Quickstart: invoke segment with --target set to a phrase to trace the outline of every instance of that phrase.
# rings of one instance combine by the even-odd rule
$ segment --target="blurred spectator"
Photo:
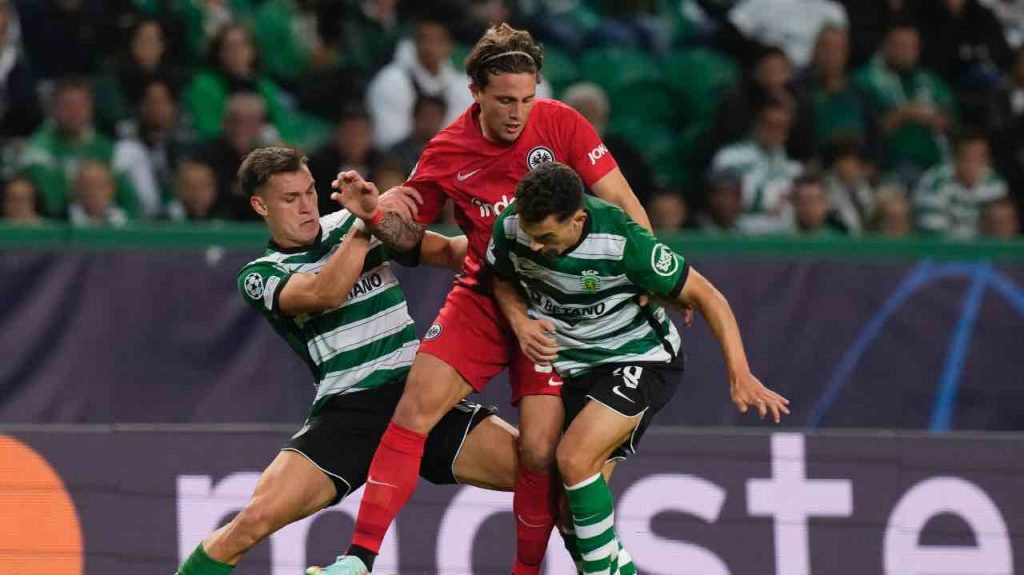
[[[805,79],[806,89],[813,111],[813,121],[817,149],[822,149],[832,140],[843,137],[855,137],[868,142],[871,137],[872,120],[867,98],[853,82],[848,70],[849,56],[849,40],[846,30],[837,27],[827,26],[821,30],[815,45],[811,68]]]
[[[824,180],[830,207],[830,219],[836,226],[852,235],[859,235],[865,230],[873,216],[876,201],[875,192],[871,184],[872,168],[865,158],[859,141],[852,138],[843,138],[833,142],[826,155],[827,174]]]
[[[107,166],[102,163],[91,160],[81,163],[74,181],[74,201],[68,207],[68,221],[75,227],[100,226],[123,227],[128,219],[126,212],[114,203],[117,183]]]
[[[217,197],[217,187],[215,174],[209,166],[203,163],[194,161],[184,161],[179,165],[175,176],[174,187],[174,196],[165,209],[168,220],[180,222],[208,220],[212,218],[212,210]]]
[[[377,161],[377,154],[372,145],[372,125],[366,112],[360,108],[353,108],[344,112],[334,128],[329,142],[309,156],[309,167],[314,179],[322,189],[330,184],[341,171],[354,170],[368,180],[373,180]],[[319,194],[319,206],[321,215],[339,210],[341,205],[330,199],[330,193]]]
[[[135,173],[127,165],[134,165],[141,176],[132,179],[141,197],[152,197],[161,205],[171,197],[175,167],[192,146],[191,132],[181,121],[177,103],[169,86],[160,80],[154,80],[146,86],[137,108],[137,118],[124,125],[126,136],[117,142],[115,153],[115,166],[120,167],[124,165],[127,173]],[[146,186],[153,186],[153,191],[147,194],[140,190]],[[146,211],[147,215],[152,216],[157,214]]]
[[[223,134],[200,149],[196,155],[196,159],[210,166],[215,173],[217,184],[217,199],[214,210],[215,214],[222,219],[255,221],[260,217],[251,209],[249,199],[237,185],[236,174],[241,162],[248,153],[259,146],[273,143],[274,139],[269,137],[266,110],[263,99],[257,94],[243,92],[234,94],[228,98],[223,119]]]
[[[703,232],[714,235],[723,235],[736,234],[741,232],[739,224],[742,213],[742,182],[739,176],[727,172],[723,172],[712,176],[709,182],[709,191],[705,208],[696,218],[698,228]]]
[[[780,102],[768,102],[760,109],[750,138],[724,148],[717,153],[712,163],[712,173],[731,172],[741,177],[742,203],[745,222],[750,225],[747,231],[754,233],[766,233],[779,232],[788,228],[791,214],[786,196],[794,179],[802,172],[802,166],[786,155],[784,145],[788,137],[791,123],[791,113],[788,106]]]
[[[995,164],[1008,181],[1010,192],[1017,203],[1019,213],[1024,207],[1024,48],[1017,52],[1015,64],[1004,85],[990,124],[993,135],[993,147]]]
[[[412,130],[409,136],[397,144],[388,151],[389,155],[399,158],[406,174],[410,174],[427,142],[445,126],[443,122],[446,116],[446,105],[444,99],[428,96],[422,96],[416,102],[414,109]]]
[[[997,19],[1003,27],[1003,35],[1010,46],[1014,49],[1018,49],[1024,46],[1024,3],[1017,0],[980,0],[981,4],[991,10]]]
[[[993,87],[1000,77],[1000,70],[1009,68],[1013,56],[996,17],[976,0],[940,0],[927,10],[922,10],[918,15],[922,44],[921,61],[923,65],[943,77],[947,83],[958,88],[979,89]]]
[[[62,217],[66,214],[70,195],[69,191],[81,163],[87,160],[95,160],[109,166],[113,163],[113,144],[107,137],[97,133],[93,125],[93,101],[88,84],[78,79],[65,79],[58,82],[53,93],[49,118],[32,136],[22,158],[22,162],[25,172],[40,190],[49,216]],[[118,203],[132,214],[138,207],[138,198],[128,182],[123,181],[119,183]]]
[[[857,76],[857,83],[870,98],[876,112],[880,117],[879,123],[885,149],[884,165],[905,182],[910,184],[926,169],[942,160],[943,133],[950,124],[953,107],[952,96],[944,82],[918,65],[920,45],[918,30],[905,20],[894,24],[887,34],[881,51]]]
[[[406,170],[402,161],[398,158],[394,156],[384,156],[379,161],[374,172],[374,176],[373,181],[381,192],[385,192],[393,187],[403,185],[409,176],[410,172]]]
[[[775,101],[787,104],[793,112],[786,147],[790,156],[804,161],[814,154],[814,132],[812,108],[803,96],[794,90],[792,65],[784,52],[773,46],[761,50],[743,81],[725,95],[718,108],[712,133],[714,150],[743,138],[750,132],[756,113],[766,102]]]
[[[137,9],[133,0],[37,0],[16,2],[20,18],[24,45],[35,70],[44,78],[56,78],[75,75],[85,75],[94,73],[98,64],[115,53],[123,34],[125,24],[130,23]]]
[[[386,65],[394,55],[396,46],[403,32],[398,12],[398,0],[321,0],[318,4],[318,18],[320,34],[327,42],[339,48],[343,58],[365,73],[375,71]]]
[[[35,81],[20,43],[20,29],[13,6],[9,4],[9,0],[0,0],[0,137],[25,137],[37,128],[43,117],[39,108]]]
[[[1009,240],[1018,238],[1020,234],[1020,223],[1016,206],[1012,201],[1005,199],[996,200],[985,205],[982,213],[981,234],[986,237]]]
[[[956,141],[954,162],[942,164],[931,169],[923,175],[913,197],[916,227],[920,231],[957,239],[972,238],[979,235],[982,209],[986,204],[1007,197],[1007,185],[991,166],[989,145],[984,136],[974,132],[964,132]]]
[[[912,229],[911,206],[899,184],[880,188],[872,228],[877,234],[890,239],[904,238],[910,235]]]
[[[166,21],[170,22],[180,30],[182,37],[181,42],[187,53],[187,61],[197,64],[223,28],[234,22],[250,22],[253,11],[253,0],[187,0],[168,2],[169,6],[161,16]]]
[[[131,118],[150,83],[157,81],[164,83],[175,93],[179,90],[184,78],[184,72],[170,62],[163,29],[159,21],[154,19],[141,19],[132,31],[127,51],[118,56],[112,70],[97,78],[94,91],[96,99],[98,125],[111,132],[124,133],[120,123]]]
[[[581,82],[568,87],[563,94],[561,100],[574,108],[592,124],[601,139],[618,164],[623,174],[641,203],[646,203],[653,193],[655,185],[653,170],[644,156],[626,139],[616,135],[607,133],[607,129],[611,112],[609,101],[603,89],[593,83]]]
[[[254,12],[254,32],[266,71],[274,78],[288,86],[294,86],[305,75],[333,66],[339,55],[321,38],[316,0],[264,0]]]
[[[208,69],[196,74],[184,94],[184,104],[192,116],[194,126],[201,138],[206,139],[214,138],[221,134],[223,127],[222,118],[228,96],[238,92],[250,92],[258,94],[263,100],[268,117],[278,131],[282,140],[295,145],[306,146],[321,140],[326,133],[326,127],[321,123],[304,117],[288,107],[285,94],[277,84],[259,72],[257,52],[248,29],[238,24],[229,24],[220,30],[210,43],[208,58]]]
[[[877,51],[886,33],[894,21],[911,18],[916,11],[917,3],[930,2],[934,0],[841,0],[845,8],[849,22],[848,29],[850,33],[852,49],[851,60],[853,67],[858,67],[866,63]]]
[[[743,0],[729,12],[729,19],[744,36],[754,39],[764,45],[780,46],[791,60],[799,69],[809,65],[812,48],[819,31],[826,26],[847,27],[847,18],[845,10],[841,4],[832,0]]]
[[[409,136],[412,131],[414,106],[417,100],[425,95],[443,99],[446,103],[447,113],[444,122],[445,126],[457,117],[472,103],[466,76],[452,66],[450,61],[453,44],[447,28],[442,22],[424,19],[416,24],[413,50],[406,45],[400,46],[393,62],[379,71],[371,80],[366,97],[366,106],[373,120],[375,146],[381,150],[387,149]]]
[[[823,181],[819,177],[812,175],[802,175],[794,181],[791,194],[794,217],[794,230],[796,234],[805,237],[824,237],[835,235],[833,230],[827,226],[828,215],[830,210],[828,198]]]
[[[646,206],[647,212],[650,216],[652,225],[656,233],[675,233],[681,231],[688,219],[688,209],[681,192],[670,190],[664,190],[653,195]]]
[[[44,222],[42,197],[35,185],[27,177],[17,176],[5,182],[0,200],[0,219],[7,223],[32,224],[40,224]]]

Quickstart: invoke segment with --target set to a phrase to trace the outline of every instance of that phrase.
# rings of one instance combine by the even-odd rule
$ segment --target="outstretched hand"
[[[331,194],[331,198],[336,201],[355,216],[364,220],[371,219],[378,209],[380,194],[374,183],[365,181],[356,171],[347,171],[339,173],[331,186],[338,191]]]
[[[763,420],[770,411],[775,423],[779,423],[783,414],[788,415],[790,412],[788,408],[789,400],[764,386],[756,377],[748,373],[731,381],[730,390],[732,400],[741,413],[746,413],[749,407],[756,407],[760,416]]]

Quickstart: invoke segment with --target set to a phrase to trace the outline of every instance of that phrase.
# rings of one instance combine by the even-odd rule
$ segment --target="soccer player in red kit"
[[[520,346],[554,357],[555,342],[530,321],[537,333],[514,333],[494,300],[484,264],[495,216],[513,200],[516,184],[530,170],[553,159],[571,166],[596,195],[617,205],[649,231],[650,225],[644,210],[592,126],[573,109],[557,101],[534,98],[544,53],[528,33],[503,24],[490,28],[465,60],[475,104],[427,144],[405,191],[420,200],[414,222],[397,213],[355,205],[345,207],[368,222],[373,233],[391,249],[408,250],[416,246],[426,225],[436,220],[446,199],[454,203],[457,222],[470,241],[463,269],[436,320],[425,335],[407,381],[405,392],[373,458],[349,553],[323,571],[331,575],[368,573],[388,527],[414,490],[426,435],[448,410],[469,393],[480,390],[507,365],[510,375],[513,402],[520,410],[520,470],[514,493],[517,541],[514,575],[538,574],[555,519],[558,483],[552,479],[555,448],[562,430],[564,411],[559,395],[561,380],[551,367],[529,361]]]

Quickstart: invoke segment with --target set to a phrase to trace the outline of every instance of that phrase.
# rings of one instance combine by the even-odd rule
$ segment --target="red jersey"
[[[457,280],[468,287],[480,287],[479,274],[484,267],[485,255],[496,216],[513,201],[516,185],[529,170],[544,162],[556,160],[572,167],[589,188],[618,166],[591,125],[573,108],[555,100],[537,99],[520,137],[512,144],[493,143],[484,137],[479,124],[480,105],[475,104],[451,124],[428,142],[407,185],[419,191],[425,200],[416,219],[421,223],[434,223],[448,197],[453,201],[457,223],[468,238],[468,252],[463,264],[464,276]]]

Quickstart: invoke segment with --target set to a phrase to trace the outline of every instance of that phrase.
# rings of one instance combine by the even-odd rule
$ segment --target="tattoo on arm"
[[[371,228],[372,233],[388,248],[398,251],[407,251],[413,249],[421,240],[425,232],[426,226],[415,222],[406,221],[399,214],[392,212],[386,212],[377,226]]]

